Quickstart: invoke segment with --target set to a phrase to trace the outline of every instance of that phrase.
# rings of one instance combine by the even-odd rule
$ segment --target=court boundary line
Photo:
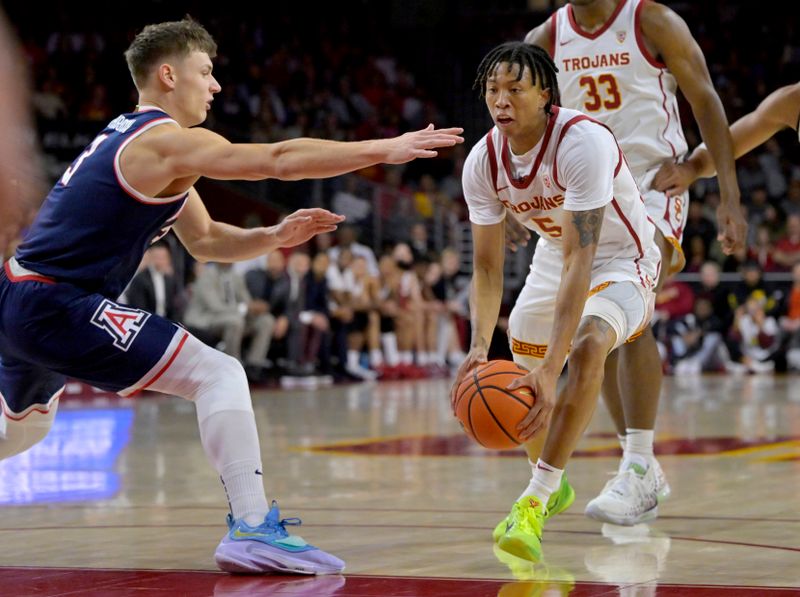
[[[154,523],[150,524],[100,525],[67,527],[63,526],[31,527],[0,528],[0,533],[10,532],[57,531],[67,531],[71,530],[80,531],[89,530],[128,529],[198,528],[220,528],[221,524],[187,524]],[[313,523],[305,526],[317,528],[337,528],[341,527],[354,528],[435,529],[474,531],[486,531],[486,526],[450,525],[420,525],[386,524],[330,523]],[[800,553],[800,547],[795,547],[754,543],[728,540],[665,534],[662,535],[673,540],[728,545],[785,551]],[[603,537],[595,531],[586,531],[559,529],[549,529],[548,534],[590,535]]]
[[[0,565],[0,572],[13,570],[50,571],[56,572],[63,571],[118,572],[129,573],[143,572],[152,573],[183,573],[204,574],[216,576],[231,576],[229,573],[217,570],[174,568],[165,569],[157,568],[112,568],[100,567],[96,568],[61,566],[6,566]],[[340,575],[346,578],[419,580],[433,580],[467,582],[493,582],[505,584],[512,582],[519,582],[515,579],[490,577],[470,577],[399,575],[373,574],[362,574],[346,574]],[[742,584],[710,584],[672,583],[660,582],[655,578],[658,587],[723,589],[727,588],[752,589],[775,591],[798,590],[799,586],[746,585]],[[584,585],[614,588],[645,585],[651,582],[613,583],[607,583],[599,581],[577,581]],[[307,577],[299,576],[285,576],[286,580],[296,579],[304,581]]]

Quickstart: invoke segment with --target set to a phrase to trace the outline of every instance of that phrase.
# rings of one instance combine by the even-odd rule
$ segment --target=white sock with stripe
[[[546,463],[540,459],[535,464],[531,463],[532,471],[532,477],[528,486],[523,492],[518,499],[534,496],[539,498],[546,507],[551,494],[558,490],[561,480],[564,471]]]

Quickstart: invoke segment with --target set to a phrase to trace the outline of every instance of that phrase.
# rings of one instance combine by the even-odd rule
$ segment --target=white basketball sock
[[[518,499],[525,497],[536,496],[546,506],[551,494],[559,488],[564,470],[552,466],[539,459],[536,464],[531,463],[532,471],[532,477],[528,486]]]
[[[395,332],[386,332],[381,334],[381,342],[386,362],[389,367],[396,367],[400,362],[400,357],[397,344],[397,338]]]
[[[347,354],[347,369],[361,369],[360,358],[361,354],[359,350],[348,349]]]
[[[648,430],[627,428],[625,437],[626,441],[624,450],[626,454],[638,454],[650,459],[654,454],[653,448],[654,440],[654,430]]]
[[[654,440],[654,430],[646,430],[626,428],[626,441],[622,459],[619,470],[624,471],[630,468],[632,464],[642,467],[645,471],[649,468],[651,459],[654,458],[653,446]]]
[[[263,521],[269,509],[264,491],[259,442],[248,384],[242,365],[235,359],[207,346],[194,337],[179,329],[173,343],[179,346],[178,340],[185,344],[174,352],[169,367],[160,373],[148,389],[189,399],[196,404],[201,441],[205,452],[210,462],[220,476],[226,492],[233,517],[237,519],[244,518],[249,525],[258,525]]]
[[[259,442],[253,413],[239,410],[230,410],[215,413],[200,423],[201,440],[207,456],[219,474],[225,490],[233,517],[238,520],[243,518],[248,525],[256,526],[263,521],[269,509],[264,489]]]
[[[369,358],[370,366],[373,368],[381,367],[384,363],[382,350],[378,349],[371,349],[369,352]]]

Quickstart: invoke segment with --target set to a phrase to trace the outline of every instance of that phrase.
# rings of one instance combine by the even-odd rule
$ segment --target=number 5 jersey
[[[563,228],[574,224],[565,220],[567,211],[585,211],[605,206],[602,227],[593,265],[593,279],[602,274],[603,281],[633,281],[651,291],[658,274],[660,254],[654,240],[655,227],[647,215],[644,204],[624,156],[611,132],[604,126],[580,112],[554,106],[543,135],[535,147],[522,155],[514,155],[506,137],[495,127],[473,147],[464,165],[463,186],[471,223],[481,225],[498,224],[509,214],[541,237],[536,249],[537,254],[544,251],[560,263],[562,259]]]

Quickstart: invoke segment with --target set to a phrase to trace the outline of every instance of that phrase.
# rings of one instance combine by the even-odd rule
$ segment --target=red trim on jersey
[[[540,166],[548,146],[559,110],[558,106],[552,106],[550,115],[543,138],[540,150],[528,175],[518,180],[513,177],[509,155],[510,151],[508,140],[504,135],[502,138],[502,145],[501,147],[502,161],[506,174],[511,185],[518,189],[526,189],[535,177]]]
[[[612,204],[619,217],[626,227],[633,238],[639,252],[639,256],[634,260],[639,278],[641,283],[644,288],[648,288],[643,278],[640,266],[640,259],[644,257],[643,249],[639,238],[635,232],[629,221],[625,216],[620,207],[615,197],[612,197]]]
[[[642,8],[649,0],[641,0],[635,9],[634,22],[634,28],[637,45],[643,56],[651,66],[661,69],[666,68],[666,64],[656,59],[651,53],[644,42],[644,38],[640,23],[640,15]]]
[[[556,46],[557,30],[557,17],[558,11],[553,13],[550,19],[550,46],[549,51],[551,58],[555,57]]]
[[[666,201],[666,208],[663,217],[672,232],[675,239],[679,241],[681,237],[682,226],[681,228],[680,226],[677,230],[672,224],[670,217],[670,200],[676,199],[665,193]]]
[[[670,121],[670,114],[666,106],[667,97],[663,86],[663,82],[662,80],[664,73],[663,69],[659,74],[658,80],[663,99],[662,102],[662,108],[667,116],[665,128],[661,133],[661,135],[664,140],[669,146],[672,153],[673,159],[677,159],[677,154],[675,148],[672,143],[668,140],[666,136],[666,132],[668,129]]]
[[[492,185],[497,195],[498,191],[497,179],[498,169],[494,142],[492,136],[494,129],[489,131],[486,137],[487,141],[487,152],[489,160],[490,169],[492,180]]]
[[[617,144],[618,150],[618,163],[615,169],[614,174],[614,178],[616,178],[619,172],[624,161],[624,155],[619,144]]]
[[[8,261],[4,265],[5,272],[9,280],[13,283],[32,281],[40,282],[46,284],[56,284],[56,280],[49,277],[36,274],[30,275],[17,276],[13,274]]]
[[[572,5],[568,3],[567,8],[568,20],[573,30],[578,34],[588,39],[594,40],[604,33],[613,23],[628,0],[619,0],[619,1],[614,11],[601,28],[594,32],[590,33],[583,30],[574,17]]]
[[[34,412],[37,412],[41,414],[47,414],[51,411],[52,406],[60,397],[64,390],[63,386],[50,399],[47,404],[38,404],[30,406],[21,413],[13,413],[6,404],[2,394],[0,394],[0,410],[7,419],[14,421],[20,421],[24,419]]]
[[[566,191],[566,187],[562,186],[558,178],[557,158],[558,148],[568,129],[582,120],[586,120],[599,125],[606,129],[612,136],[618,149],[618,163],[614,171],[614,179],[617,176],[625,159],[624,154],[610,128],[604,124],[586,115],[581,115],[574,117],[564,125],[559,135],[554,153],[553,168],[553,179],[556,184],[562,191]]]
[[[612,197],[612,203],[618,215],[623,222],[634,239],[641,258],[644,256],[642,245],[640,240],[629,221],[625,216],[620,207],[615,197]]]
[[[562,191],[566,191],[566,188],[562,185],[558,179],[557,157],[558,153],[558,149],[568,129],[579,121],[586,120],[593,121],[589,116],[583,115],[575,116],[565,124],[561,130],[556,145],[553,163],[553,179],[555,183]]]
[[[189,336],[188,332],[184,332],[184,335],[180,341],[174,352],[166,363],[153,378],[128,396],[131,397],[139,393],[147,388],[157,381],[166,371],[172,364],[182,349]]]

